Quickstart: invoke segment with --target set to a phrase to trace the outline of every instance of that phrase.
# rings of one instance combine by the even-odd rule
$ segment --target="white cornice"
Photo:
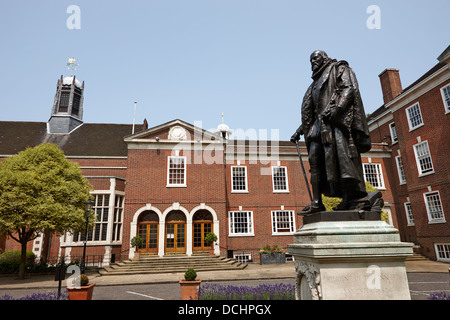
[[[393,120],[393,115],[391,110],[389,109],[388,109],[375,118],[370,120],[368,123],[369,128],[369,132],[370,132],[384,124],[392,120]]]

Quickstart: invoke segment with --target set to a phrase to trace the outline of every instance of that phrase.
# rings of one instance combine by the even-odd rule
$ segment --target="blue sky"
[[[58,78],[72,73],[66,67],[67,58],[74,57],[80,65],[75,73],[78,79],[85,80],[84,121],[90,123],[132,123],[134,102],[137,101],[136,123],[141,123],[145,117],[151,127],[175,119],[181,119],[190,123],[201,120],[203,129],[215,128],[221,121],[221,113],[231,129],[268,130],[271,139],[270,129],[279,129],[279,139],[288,140],[299,124],[302,98],[311,81],[309,58],[312,51],[322,48],[331,58],[347,60],[357,75],[366,113],[374,112],[383,102],[378,76],[385,68],[399,68],[403,87],[408,86],[437,63],[436,57],[449,45],[450,18],[450,0],[416,1],[369,1],[229,0],[213,0],[79,1],[26,1],[17,0],[0,2],[0,102],[1,120],[16,121],[48,121]],[[80,29],[69,30],[65,22],[72,15],[65,12],[72,3],[80,8]],[[366,22],[372,14],[365,12],[371,4],[380,7],[380,29],[368,29]]]

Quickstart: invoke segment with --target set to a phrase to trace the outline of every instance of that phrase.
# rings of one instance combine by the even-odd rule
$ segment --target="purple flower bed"
[[[24,297],[19,298],[15,298],[7,294],[2,296],[0,296],[0,300],[68,300],[68,294],[65,292],[61,292],[60,299],[58,299],[58,293],[56,292],[51,292],[49,293],[34,293],[30,295],[28,295]]]
[[[448,294],[445,292],[435,292],[437,293],[433,293],[427,298],[430,300],[450,300],[450,294]]]
[[[212,284],[205,283],[201,285],[198,300],[295,300],[295,285],[291,284],[284,284],[282,283],[273,285],[263,284],[256,287],[226,285]]]

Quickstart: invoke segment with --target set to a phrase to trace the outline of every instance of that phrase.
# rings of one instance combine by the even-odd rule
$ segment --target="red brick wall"
[[[399,231],[403,241],[413,242],[421,246],[421,253],[435,260],[436,256],[434,243],[450,243],[450,197],[450,168],[447,153],[444,151],[450,138],[449,120],[450,114],[446,115],[440,89],[450,82],[448,79],[392,113],[394,119],[376,129],[371,132],[372,141],[380,141],[384,135],[390,135],[388,124],[395,121],[399,143],[390,146],[392,150],[391,168],[392,192],[395,196],[395,206],[397,214]],[[429,223],[423,194],[428,192],[428,186],[433,191],[439,190],[446,223]],[[434,169],[434,173],[428,175],[420,176],[418,170],[413,146],[418,143],[418,136],[421,142],[428,141]],[[411,106],[417,102],[419,103],[423,121],[423,126],[410,130],[405,109]],[[401,155],[406,177],[406,184],[399,185],[395,159],[399,150]],[[414,217],[414,226],[408,226],[404,205],[407,200],[409,196]],[[390,108],[396,108],[395,104]]]

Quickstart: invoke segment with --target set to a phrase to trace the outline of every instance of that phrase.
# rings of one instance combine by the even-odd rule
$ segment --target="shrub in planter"
[[[184,277],[186,281],[194,281],[196,279],[197,275],[196,271],[192,268],[189,268],[185,273]]]
[[[136,248],[134,255],[134,258],[138,260],[140,259],[140,252],[136,249],[138,249],[138,247],[142,246],[143,242],[144,242],[143,238],[139,236],[136,236],[131,239],[131,247]]]
[[[181,300],[198,300],[198,294],[200,287],[201,280],[196,280],[197,274],[194,269],[190,268],[185,272],[184,279],[179,281],[181,292]]]
[[[80,275],[80,276],[73,280],[73,281],[72,285],[76,285],[77,281],[80,285],[80,286],[67,287],[69,298],[69,300],[91,300],[95,283],[89,283],[89,279],[87,275],[83,274]]]
[[[208,233],[205,237],[205,241],[208,243],[212,243],[216,241],[217,241],[217,236],[213,233],[212,232]]]
[[[136,236],[131,239],[131,246],[134,247],[138,247],[142,245],[143,243],[143,238],[139,236]]]
[[[210,245],[217,241],[218,238],[217,237],[214,233],[211,232],[206,235],[204,240]],[[214,254],[214,244],[209,250],[209,253],[212,257]]]

